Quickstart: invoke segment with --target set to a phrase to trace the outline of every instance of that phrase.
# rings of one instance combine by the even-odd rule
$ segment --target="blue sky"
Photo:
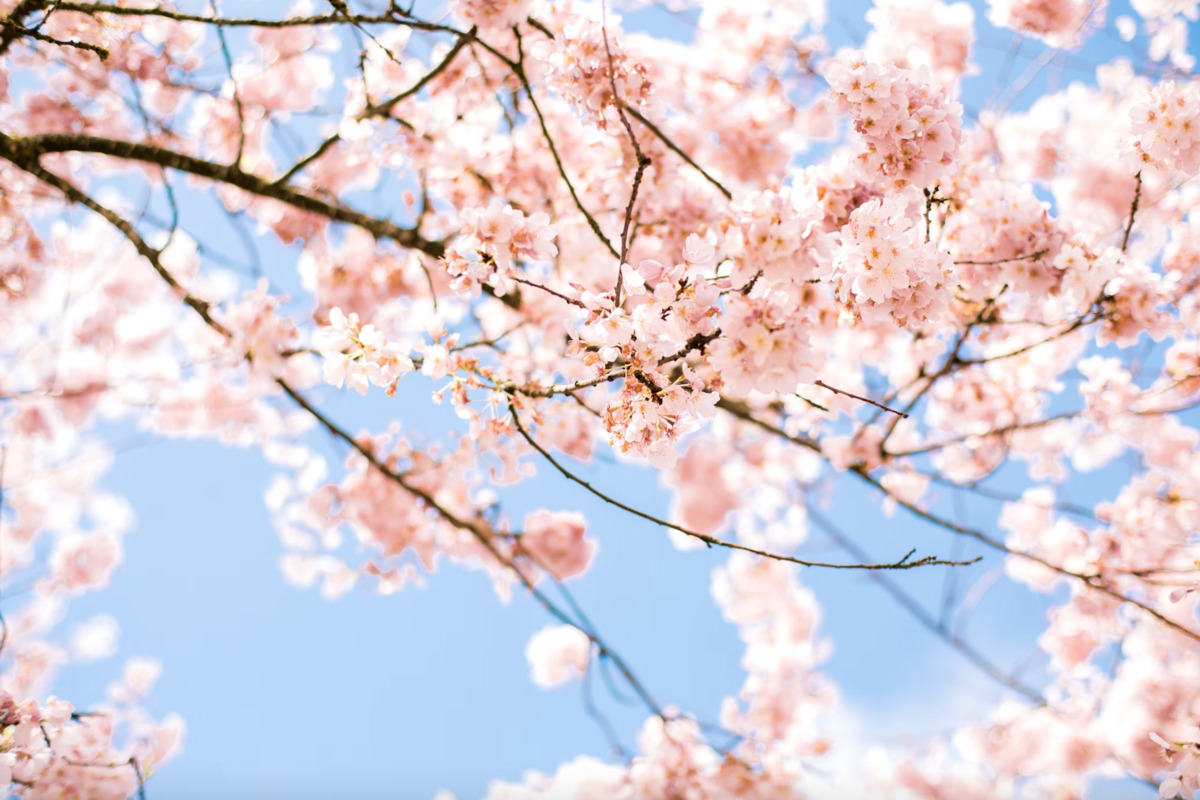
[[[541,691],[530,682],[523,650],[530,636],[551,620],[523,595],[502,606],[483,574],[445,565],[420,586],[386,598],[359,589],[334,602],[287,586],[278,570],[280,547],[262,496],[275,470],[256,453],[203,442],[155,440],[126,425],[106,429],[122,445],[103,487],[129,498],[138,518],[112,586],[74,601],[63,629],[101,613],[116,616],[123,628],[117,657],[64,668],[54,690],[81,706],[100,701],[127,656],[160,658],[165,672],[150,701],[153,712],[182,714],[189,725],[183,754],[147,783],[150,798],[428,797],[445,787],[466,798],[480,795],[491,779],[518,780],[525,769],[549,770],[580,753],[609,754],[602,730],[585,714],[579,686]],[[735,693],[743,680],[737,632],[722,621],[708,594],[711,570],[725,559],[720,551],[675,552],[661,529],[611,510],[541,468],[541,478],[505,497],[513,519],[550,498],[551,508],[584,510],[601,549],[593,569],[570,588],[608,641],[627,658],[657,699],[714,720],[721,697]],[[842,687],[848,720],[867,719],[878,742],[902,743],[906,736],[940,732],[961,715],[979,719],[1003,692],[918,626],[864,575],[805,570],[802,578],[824,605],[823,633],[835,643],[826,669]],[[1015,667],[1033,653],[1047,601],[1000,581],[972,617],[969,637],[1003,666]],[[951,554],[950,538],[899,517],[885,518],[861,488],[842,486],[828,514],[877,559],[894,559],[916,545],[922,553]],[[348,428],[381,427],[397,416],[411,429],[443,430],[450,416],[420,400],[431,386],[414,377],[410,396],[391,401],[323,390],[316,393]],[[600,459],[584,471],[601,486],[650,513],[665,514],[668,500],[648,471]],[[630,745],[645,709],[615,701],[598,678],[594,695]],[[296,251],[259,242],[271,279],[288,288]],[[896,577],[909,590],[934,605],[944,585],[940,568]],[[1072,499],[1090,501],[1119,479],[1121,467],[1089,478]],[[1000,58],[1010,35],[984,27],[977,62]],[[238,252],[223,219],[208,210],[197,232],[219,237],[228,252]],[[989,527],[999,506],[970,504],[963,511],[973,523]],[[841,16],[865,28],[858,5],[840,7],[828,32],[836,41]],[[843,557],[815,532],[805,555]],[[994,556],[962,574],[971,583],[1001,563]],[[627,14],[627,22],[657,30],[666,17]],[[1104,35],[1084,57],[1103,59],[1115,45]],[[1154,796],[1142,788],[1110,786],[1113,797]],[[336,445],[314,437],[332,464],[342,457]],[[1027,676],[1035,685],[1045,678],[1036,662]],[[1042,49],[1030,42],[1021,51],[1036,56]],[[209,200],[189,196],[197,211]]]

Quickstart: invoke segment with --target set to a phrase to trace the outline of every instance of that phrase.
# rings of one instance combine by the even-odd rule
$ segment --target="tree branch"
[[[838,563],[811,561],[762,550],[697,532],[647,513],[626,504],[602,492],[566,468],[536,441],[523,425],[515,406],[510,405],[510,413],[516,428],[521,437],[565,477],[605,502],[641,518],[703,542],[710,548],[715,546],[750,553],[764,558],[811,567],[850,570],[904,570],[927,566],[966,566],[977,562],[979,558],[968,561],[946,561],[930,555],[910,561],[916,550],[911,550],[897,561],[888,563]]]
[[[389,221],[376,218],[338,204],[328,202],[295,189],[244,171],[235,165],[224,165],[187,155],[156,145],[123,141],[81,134],[43,134],[17,138],[0,132],[0,156],[24,168],[36,164],[40,155],[72,152],[100,154],[116,158],[153,164],[233,186],[254,195],[273,199],[301,210],[362,228],[378,238],[391,240],[406,248],[418,250],[436,258],[444,254],[443,242],[423,239],[416,230],[400,227]]]

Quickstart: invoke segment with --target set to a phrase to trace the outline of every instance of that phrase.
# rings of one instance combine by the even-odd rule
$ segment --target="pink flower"
[[[520,540],[521,547],[541,567],[550,572],[558,581],[584,574],[597,550],[596,543],[585,539],[585,519],[581,514],[570,512],[552,512],[540,510],[526,516],[524,527]]]
[[[102,587],[107,585],[112,572],[121,561],[123,552],[119,538],[111,532],[102,531],[94,533],[71,535],[61,540],[50,558],[51,569],[64,589],[71,590]]]
[[[989,20],[998,27],[1006,27],[1037,38],[1056,48],[1075,48],[1081,44],[1086,25],[1094,14],[1100,22],[1104,15],[1096,10],[1097,6],[1102,9],[1104,4],[1089,0],[989,0],[990,7]]]
[[[413,369],[413,361],[401,354],[400,348],[387,340],[386,336],[372,325],[362,325],[355,313],[347,315],[337,306],[329,311],[330,324],[316,332],[313,339],[315,347],[323,357],[323,375],[326,382],[340,387],[347,384],[363,395],[371,384],[387,388],[400,377]]]

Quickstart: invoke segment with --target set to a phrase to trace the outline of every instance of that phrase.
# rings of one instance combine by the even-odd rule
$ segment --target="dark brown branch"
[[[93,53],[102,61],[107,61],[110,52],[105,48],[86,42],[75,40],[60,40],[42,33],[35,29],[26,28],[10,19],[0,22],[6,32],[11,30],[15,32],[15,38],[28,38],[41,42],[58,46],[75,48]]]
[[[311,152],[293,164],[287,171],[273,182],[277,185],[286,185],[293,177],[326,154],[336,144],[341,140],[340,133],[336,132],[324,140]]]
[[[805,436],[798,436],[790,434],[778,426],[754,416],[751,409],[743,402],[729,398],[723,397],[717,402],[716,407],[747,423],[788,441],[794,444],[822,455],[824,455],[818,443],[814,440]]]
[[[657,361],[660,367],[684,357],[694,350],[703,353],[708,345],[720,337],[723,332],[718,328],[707,334],[698,333],[693,335],[684,345],[680,350],[675,353],[662,357]]]
[[[923,189],[923,193],[925,200],[923,212],[924,230],[924,242],[929,243],[931,236],[931,219],[932,207],[935,201],[937,186],[932,191],[927,188]]]
[[[306,398],[281,378],[275,381],[295,403],[307,412],[334,437],[341,440],[365,458],[369,464],[387,478],[424,503],[448,523],[471,534],[500,564],[513,572],[531,595],[549,613],[561,622],[581,631],[597,646],[599,653],[610,659],[645,705],[657,716],[666,721],[665,712],[651,696],[623,659],[592,631],[573,619],[554,604],[545,593],[538,589],[533,581],[496,547],[486,522],[479,520],[467,520],[459,517],[436,501],[432,495],[413,484],[402,474],[392,469],[368,448],[337,425],[309,402]]]
[[[114,212],[100,204],[66,180],[40,166],[35,157],[28,156],[19,149],[14,152],[9,145],[14,142],[20,144],[23,140],[14,140],[0,133],[0,155],[45,183],[59,190],[72,202],[84,205],[102,217],[117,229],[151,265],[177,296],[200,316],[209,327],[230,339],[233,334],[219,322],[212,317],[209,304],[189,293],[161,264],[159,251],[149,246],[131,224]]]
[[[151,144],[130,142],[80,134],[45,134],[16,138],[0,132],[0,156],[21,166],[37,165],[37,159],[44,154],[74,152],[99,154],[121,159],[154,164],[233,186],[254,195],[269,198],[328,219],[354,225],[368,231],[377,238],[392,240],[403,247],[418,250],[436,258],[444,253],[444,243],[423,239],[416,230],[401,227],[389,221],[373,217],[341,205],[328,202],[295,189],[244,171],[234,165],[218,164]]]
[[[844,390],[838,389],[827,384],[820,380],[816,380],[813,385],[821,387],[837,394],[844,395],[872,405],[882,410],[896,415],[901,418],[908,418],[908,414],[904,412],[896,410],[870,399]]]
[[[538,289],[558,298],[569,304],[573,305],[580,308],[586,308],[582,301],[568,296],[562,293],[543,285],[524,278],[514,276],[512,279],[514,282],[529,286],[532,288]]]
[[[519,385],[511,382],[500,382],[496,384],[495,389],[510,394],[518,394],[532,398],[546,398],[561,395],[573,396],[576,391],[620,379],[625,375],[625,369],[607,369],[600,375],[590,379],[584,379],[566,384],[556,384],[546,387],[530,384]]]
[[[244,18],[232,18],[185,13],[162,7],[145,7],[123,6],[104,3],[67,2],[54,2],[54,9],[61,11],[71,11],[90,15],[109,14],[120,16],[149,16],[169,19],[180,22],[193,22],[222,27],[239,27],[278,28],[336,25],[394,24],[429,32],[441,32],[462,35],[461,31],[448,26],[403,17],[390,13],[375,15],[346,15],[336,11],[328,14],[291,17],[282,19]],[[39,8],[49,5],[48,0],[40,0],[29,5]]]
[[[45,8],[49,0],[21,0],[0,22],[0,55],[4,54],[15,40],[22,37],[27,29],[21,22],[28,16]]]

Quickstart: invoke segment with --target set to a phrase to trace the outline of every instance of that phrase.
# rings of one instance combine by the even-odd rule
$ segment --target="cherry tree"
[[[99,485],[113,457],[106,425],[125,419],[160,437],[204,437],[259,450],[279,473],[267,492],[289,582],[335,597],[359,586],[388,596],[445,568],[481,571],[501,602],[526,596],[545,609],[548,625],[527,642],[532,681],[548,690],[606,668],[646,712],[636,745],[492,787],[488,797],[789,798],[835,791],[921,798],[1082,797],[1095,777],[1125,776],[1171,798],[1200,790],[1200,502],[1200,185],[1200,87],[1186,40],[1196,0],[1135,0],[1129,14],[1107,21],[1105,0],[992,0],[985,9],[937,0],[877,0],[856,42],[837,42],[823,2],[672,2],[683,41],[622,27],[623,7],[572,0],[453,0],[445,7],[332,0],[265,12],[260,3],[0,0],[0,673],[0,782],[23,798],[146,796],[181,740],[183,719],[152,717],[143,705],[161,665],[135,658],[98,708],[50,696],[55,669],[81,652],[110,649],[113,621],[102,619],[65,644],[56,627],[70,598],[108,584],[120,566],[133,509]],[[522,514],[507,500],[514,485],[570,485],[668,535],[676,547],[728,551],[712,578],[712,599],[743,640],[745,677],[711,723],[668,703],[564,591],[604,554],[588,515],[553,500]],[[840,708],[817,596],[801,579],[813,569],[863,574],[1006,693],[988,718],[965,720],[951,739],[863,753],[832,735]],[[981,561],[1052,604],[1038,642],[1049,665],[1045,682],[1022,680],[928,611],[892,575],[908,571],[960,572]],[[825,513],[833,486],[860,486],[892,514],[912,518],[970,548],[870,557],[846,518]],[[287,262],[242,266],[189,215],[189,197],[213,198],[247,236],[289,245]],[[604,454],[656,469],[672,505],[659,517],[588,477],[587,462]],[[447,432],[412,430],[401,397],[448,405],[460,424]],[[356,399],[393,404],[397,425],[373,430],[329,408]],[[1119,462],[1122,486],[1094,503],[1069,503],[1070,488]],[[979,67],[976,37],[985,27],[1013,44],[999,66]],[[1095,36],[1127,41],[1120,58],[1072,63]],[[989,526],[963,525],[952,509],[963,498],[989,513]],[[810,533],[840,547],[841,558],[813,557]],[[1075,67],[1080,81],[1055,89],[1044,78]]]

